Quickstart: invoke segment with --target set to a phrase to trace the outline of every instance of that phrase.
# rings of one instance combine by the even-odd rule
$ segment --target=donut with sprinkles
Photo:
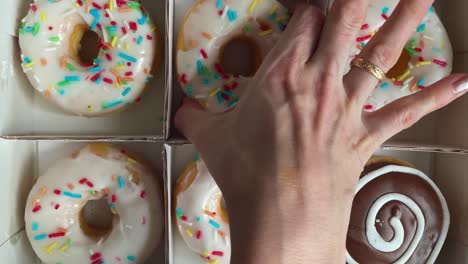
[[[130,104],[141,101],[140,97],[152,76],[152,69],[159,60],[159,55],[156,27],[139,1],[129,0],[34,0],[19,29],[19,42],[21,50],[22,67],[32,86],[46,98],[68,112],[83,116],[97,116],[124,109]]]
[[[29,193],[25,211],[26,232],[33,249],[42,262],[48,264],[83,264],[87,263],[92,264],[129,264],[144,263],[160,243],[164,232],[164,213],[162,187],[151,170],[125,151],[105,144],[93,143],[56,162],[41,175]],[[108,219],[107,223],[101,220]]]
[[[189,164],[177,181],[175,186],[173,199],[174,201],[174,209],[173,213],[180,234],[188,247],[208,263],[229,264],[231,254],[230,235],[228,215],[222,194],[203,161],[197,156],[194,161]]]
[[[255,59],[258,66],[263,58],[273,47],[286,27],[290,17],[288,10],[275,0],[199,0],[191,9],[185,18],[177,39],[176,56],[178,79],[181,86],[186,95],[197,99],[209,110],[215,112],[223,112],[235,106],[239,100],[246,85],[251,78],[247,76],[226,72],[221,60],[226,44],[235,39],[243,39],[249,42],[253,47],[256,58],[243,58],[247,59]]]
[[[453,53],[451,44],[446,31],[442,23],[436,13],[432,6],[427,14],[407,43],[397,63],[387,74],[387,78],[375,88],[364,107],[364,111],[375,111],[392,102],[402,97],[408,96],[429,86],[449,75],[452,70]],[[399,2],[398,0],[374,0],[370,2],[366,19],[359,32],[349,60],[351,61],[355,56],[358,56],[361,51],[390,16]]]

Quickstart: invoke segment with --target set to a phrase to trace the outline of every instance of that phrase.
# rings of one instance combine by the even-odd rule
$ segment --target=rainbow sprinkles
[[[164,224],[163,217],[162,196],[149,169],[127,156],[125,151],[100,144],[93,144],[85,147],[78,152],[55,163],[39,178],[29,194],[25,215],[26,231],[34,251],[43,262],[49,264],[80,264],[143,263],[156,247],[163,233]],[[109,207],[112,217],[112,225],[110,230],[90,227],[81,217],[83,208],[88,201],[103,199]]]
[[[201,258],[208,263],[217,264],[229,264],[231,253],[230,234],[229,225],[226,212],[221,211],[220,202],[222,198],[222,194],[202,160],[196,158],[196,160],[188,165],[185,175],[180,178],[176,184],[180,186],[185,185],[187,180],[194,176],[193,182],[183,191],[176,194],[176,205],[175,214],[177,227],[184,241],[191,250],[200,255]]]
[[[152,77],[151,72],[153,60],[158,54],[154,24],[139,1],[129,0],[36,0],[30,7],[28,14],[22,21],[19,31],[19,41],[22,53],[21,57],[23,69],[34,88],[46,97],[64,109],[77,115],[92,116],[101,115],[121,109],[132,103],[140,101],[140,97],[147,83]],[[82,35],[88,30],[93,30],[99,37],[99,55],[91,62],[84,62],[79,58],[77,48]]]
[[[451,45],[447,34],[442,24],[433,7],[431,7],[427,14],[412,36],[407,43],[397,64],[394,68],[387,73],[387,79],[376,87],[374,91],[368,99],[364,107],[364,111],[375,111],[399,98],[410,95],[438,81],[447,76],[451,73],[453,57]],[[391,15],[396,6],[400,2],[397,0],[374,0],[370,3],[367,17],[356,39],[356,44],[351,53],[350,61],[358,55],[379,29]]]
[[[179,35],[179,43],[183,40],[182,47],[178,46],[177,57],[177,69],[179,82],[188,96],[198,99],[211,111],[218,112],[226,111],[237,104],[250,77],[232,75],[225,72],[220,62],[220,54],[223,45],[235,37],[242,36],[252,41],[258,48],[261,54],[257,54],[261,59],[270,51],[278,40],[280,35],[285,29],[290,17],[288,10],[275,0],[240,0],[236,1],[220,0],[205,0],[197,2],[186,19]]]

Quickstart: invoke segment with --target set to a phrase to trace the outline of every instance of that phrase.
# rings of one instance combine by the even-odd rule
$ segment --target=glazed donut
[[[198,254],[206,261],[210,263],[225,264],[229,264],[231,252],[229,222],[226,208],[222,194],[203,161],[197,158],[196,161],[191,162],[176,182],[174,190],[174,210],[175,220],[180,234],[188,247],[193,251]]]
[[[27,202],[25,212],[26,231],[32,247],[40,259],[46,264],[65,263],[69,264],[98,263],[143,263],[160,243],[164,228],[164,214],[161,186],[150,169],[127,154],[125,150],[120,150],[104,144],[91,144],[52,165],[40,176],[30,192]],[[108,222],[92,222],[93,212],[95,217],[102,221],[101,216],[107,216]],[[97,206],[97,202],[103,202],[104,208]],[[88,204],[94,205],[87,211]]]
[[[347,238],[347,256],[346,260],[348,264],[365,263],[434,263],[446,238],[449,226],[450,217],[446,201],[441,192],[428,176],[405,162],[389,158],[379,157],[374,157],[366,166],[357,185],[355,198],[353,203],[349,228]]]
[[[152,21],[140,3],[133,0],[65,0],[61,1],[35,0],[19,28],[19,42],[21,50],[22,67],[32,85],[45,97],[67,111],[84,116],[97,116],[121,110],[133,102],[138,102],[146,84],[152,76],[151,72],[154,60],[159,61],[159,56],[156,29]]]
[[[240,0],[234,1],[212,0],[199,0],[191,9],[186,16],[179,32],[177,42],[176,53],[178,79],[186,95],[197,99],[209,110],[215,112],[222,112],[234,106],[238,101],[249,79],[249,75],[253,75],[264,57],[273,47],[278,40],[281,32],[285,29],[290,16],[287,10],[277,0]],[[246,67],[252,69],[240,76],[227,72],[222,62],[236,56],[241,56],[246,60],[253,59],[251,67]],[[244,54],[228,54],[225,48],[232,42],[242,42],[253,50],[251,57]]]
[[[452,63],[453,57],[451,44],[444,27],[439,18],[435,12],[432,6],[429,11],[417,29],[407,43],[397,63],[387,74],[387,79],[378,85],[367,101],[364,107],[364,111],[374,111],[379,109],[389,103],[402,97],[407,96],[435,83],[450,74],[452,70]],[[391,14],[399,2],[399,0],[372,0],[369,7],[366,19],[356,39],[356,44],[352,51],[350,61],[359,54],[362,49],[369,41],[384,23]]]

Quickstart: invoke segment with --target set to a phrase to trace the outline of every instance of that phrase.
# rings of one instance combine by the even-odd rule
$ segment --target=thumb
[[[175,126],[190,142],[194,143],[198,142],[197,138],[199,137],[201,130],[207,127],[208,124],[213,117],[214,114],[210,112],[205,110],[201,104],[196,100],[192,98],[185,97],[182,105],[177,111],[175,115],[174,122]]]

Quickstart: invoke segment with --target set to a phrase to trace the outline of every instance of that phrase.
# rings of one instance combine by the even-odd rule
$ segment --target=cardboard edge
[[[26,226],[22,226],[19,230],[12,234],[6,239],[2,241],[0,241],[0,249],[5,246],[6,246],[7,243],[14,239],[18,236],[23,232],[26,232],[25,227]]]
[[[171,212],[172,202],[170,198],[172,193],[171,176],[172,178],[172,145],[164,144],[164,159],[165,163],[164,164],[165,168],[164,172],[165,184],[165,197],[167,194],[166,205],[166,211],[165,209],[166,217],[166,233],[167,231],[166,240],[166,264],[172,264],[173,260],[173,256],[172,225]]]
[[[45,136],[0,136],[0,140],[8,140],[12,141],[16,140],[23,141],[33,141],[35,140],[44,141],[48,140],[53,141],[92,141],[113,142],[145,142],[154,143],[152,142],[166,143],[166,139],[162,136],[158,136],[154,137],[150,136],[135,137],[117,136],[58,136],[49,135]]]
[[[452,146],[445,145],[441,145],[433,144],[435,145],[428,144],[430,145],[420,144],[421,145],[416,144],[394,143],[385,143],[379,148],[387,150],[407,151],[418,152],[434,153],[449,154],[455,154],[468,155],[468,150],[467,148]]]
[[[164,144],[163,147],[162,152],[163,170],[164,200],[164,206],[165,210],[164,211],[165,227],[164,231],[165,255],[165,264],[169,264],[169,258],[168,254],[170,250],[169,243],[169,233],[168,231],[170,222],[168,220],[168,216],[170,213],[169,206],[169,201],[170,193],[167,187],[168,178],[167,167],[168,169],[167,159],[166,154],[167,156],[166,144]]]
[[[165,5],[166,13],[166,34],[165,38],[166,44],[166,49],[165,76],[165,83],[166,89],[165,89],[164,112],[164,122],[163,129],[164,139],[168,140],[170,136],[172,127],[172,99],[173,71],[172,67],[173,63],[173,36],[174,14],[174,2],[171,0],[166,0],[166,7]]]

